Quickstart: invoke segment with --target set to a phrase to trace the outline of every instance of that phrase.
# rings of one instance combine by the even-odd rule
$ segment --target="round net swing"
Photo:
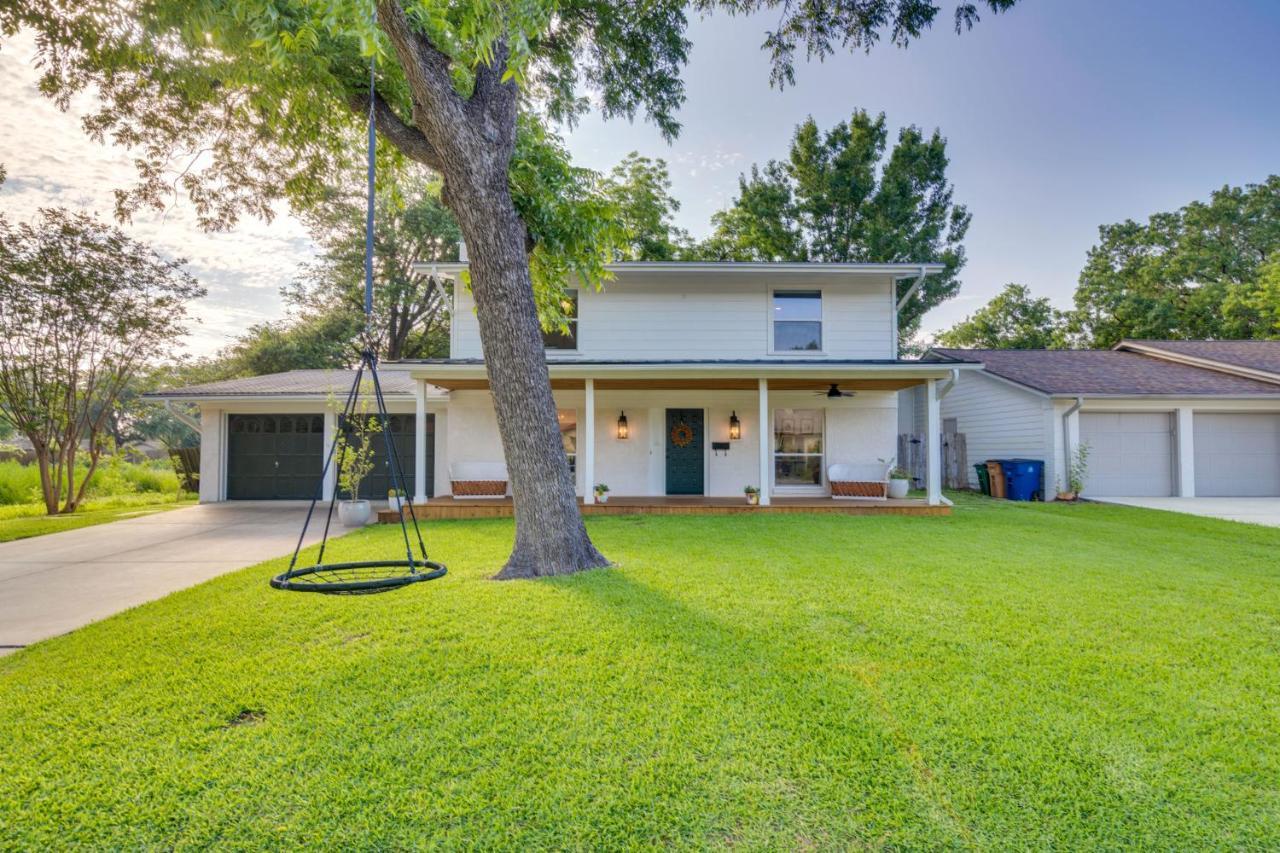
[[[325,554],[339,490],[334,489],[325,511],[323,532],[314,563],[300,566],[299,561],[306,535],[322,497],[323,486],[331,466],[340,480],[346,453],[337,453],[339,443],[336,438],[330,444],[320,478],[287,570],[271,579],[271,587],[282,590],[351,595],[384,592],[443,576],[448,571],[444,565],[429,559],[390,427],[391,423],[377,370],[377,360],[371,348],[365,348],[338,422],[342,429],[356,418],[359,398],[367,373],[376,406],[376,414],[366,416],[371,420],[375,418],[384,444],[393,487],[405,497],[399,520],[404,550],[404,558],[348,562],[325,562]],[[361,440],[372,440],[367,432]]]
[[[349,562],[325,562],[325,554],[339,490],[334,487],[325,515],[323,532],[314,564],[299,565],[303,544],[317,507],[323,499],[323,487],[332,465],[336,480],[340,480],[347,453],[336,453],[339,443],[336,436],[329,446],[323,468],[287,570],[271,579],[271,587],[281,590],[346,595],[381,593],[443,576],[448,571],[444,565],[429,559],[394,440],[379,376],[372,326],[374,197],[375,185],[375,153],[374,100],[375,61],[370,59],[370,99],[367,135],[367,195],[364,270],[364,303],[367,337],[358,368],[338,422],[342,430],[357,416],[357,406],[367,374],[376,407],[376,414],[367,416],[367,406],[361,416],[376,418],[385,448],[393,488],[405,496],[399,519],[405,558]],[[368,442],[372,438],[366,430],[360,440]]]

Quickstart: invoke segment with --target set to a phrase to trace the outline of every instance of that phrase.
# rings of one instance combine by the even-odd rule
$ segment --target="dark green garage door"
[[[410,414],[390,416],[390,429],[406,487],[411,498],[415,493],[415,416]],[[385,500],[390,490],[395,487],[390,461],[384,436],[380,433],[374,438],[373,473],[362,482],[360,487],[361,497],[374,500]],[[435,415],[428,415],[426,426],[426,460],[427,464],[426,493],[428,497],[434,496],[434,439]]]
[[[308,499],[315,494],[323,462],[323,416],[319,414],[239,415],[228,415],[228,466],[227,499],[238,500]]]

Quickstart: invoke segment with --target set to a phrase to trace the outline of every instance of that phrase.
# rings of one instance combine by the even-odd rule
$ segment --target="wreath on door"
[[[674,445],[681,448],[686,447],[694,440],[694,434],[692,429],[687,423],[681,422],[677,422],[672,428],[670,435],[671,440]]]

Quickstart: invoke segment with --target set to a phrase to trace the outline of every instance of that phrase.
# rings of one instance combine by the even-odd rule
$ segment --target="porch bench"
[[[504,463],[472,462],[459,462],[450,466],[451,492],[455,499],[488,499],[505,497],[508,486],[508,473]]]
[[[828,470],[828,479],[833,499],[887,500],[888,495],[890,466],[883,463],[839,463],[831,465]]]

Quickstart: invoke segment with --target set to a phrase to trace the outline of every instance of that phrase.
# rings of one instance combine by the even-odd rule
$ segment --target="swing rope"
[[[357,419],[356,409],[366,371],[370,379],[393,489],[405,498],[399,517],[406,559],[324,563],[346,452],[337,454],[338,438],[336,431],[327,451],[321,473],[287,570],[270,581],[275,589],[349,595],[378,593],[443,576],[448,571],[444,565],[429,559],[391,428],[391,422],[377,368],[376,341],[373,326],[373,271],[376,152],[375,108],[376,54],[370,57],[369,78],[369,108],[367,120],[367,185],[364,268],[364,295],[365,329],[360,363],[337,422],[337,430],[344,431]],[[333,467],[335,486],[328,502],[324,525],[315,563],[299,567],[299,559],[317,504],[323,500],[324,486]],[[416,557],[409,533],[411,524],[418,549]],[[370,19],[376,28],[376,5]],[[366,429],[360,439],[367,442],[370,438]]]

